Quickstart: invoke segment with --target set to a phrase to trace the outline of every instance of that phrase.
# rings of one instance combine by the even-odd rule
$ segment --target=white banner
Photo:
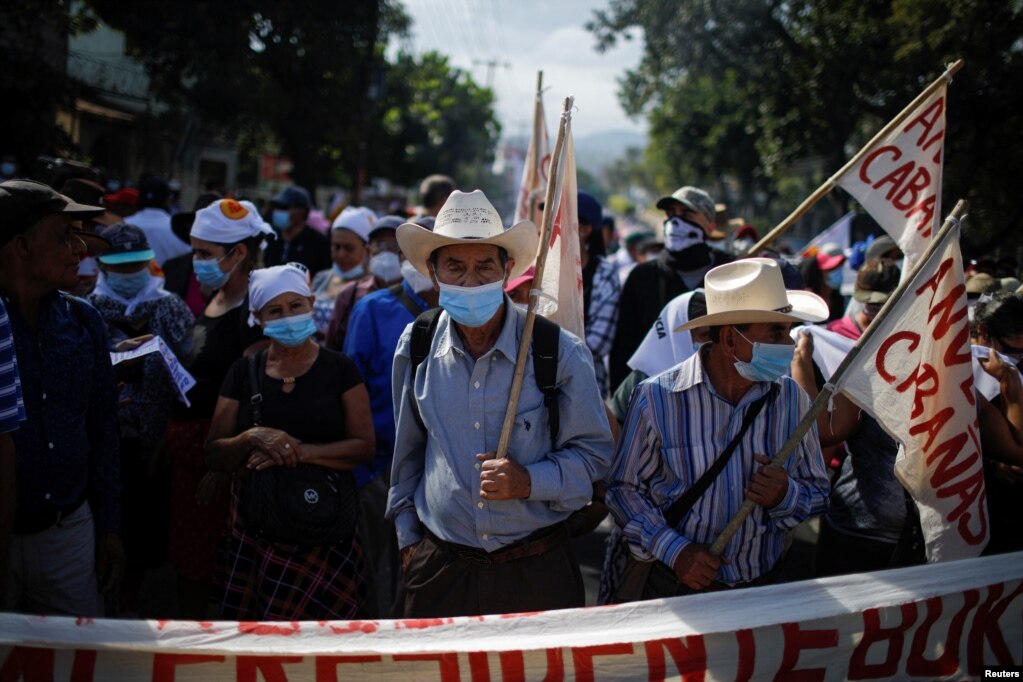
[[[940,227],[942,175],[947,84],[944,84],[914,110],[903,124],[873,145],[861,159],[834,181],[858,201],[899,245],[906,258],[905,273],[919,260],[931,239]]]
[[[549,170],[554,181],[559,181],[554,202],[556,210],[548,253],[543,275],[542,290],[544,294],[539,303],[538,312],[580,338],[585,340],[583,301],[583,284],[578,226],[576,169],[571,124],[571,111],[562,114],[567,120],[561,159],[562,168]]]
[[[987,510],[974,389],[963,269],[958,243],[959,229],[954,227],[913,279],[840,381],[839,388],[872,416],[903,446],[896,461],[896,475],[913,496],[919,510],[929,561],[942,561],[979,555],[988,540]]]
[[[802,257],[813,256],[825,246],[829,244],[837,245],[847,257],[842,265],[843,281],[840,293],[845,296],[851,295],[854,291],[857,274],[849,264],[848,256],[851,248],[851,228],[855,213],[849,212],[819,234],[806,245],[802,252]]]
[[[161,337],[155,336],[154,338],[129,351],[110,353],[111,361],[113,365],[145,356],[152,353],[159,352],[174,384],[180,399],[185,405],[190,407],[190,402],[186,393],[196,384],[196,380],[182,365],[174,353]]]
[[[544,110],[541,93],[537,93],[534,105],[533,130],[528,149],[516,201],[513,224],[529,218],[539,229],[541,213],[537,208],[543,201],[543,195],[547,182],[547,173],[550,163],[549,140],[544,115]]]
[[[0,680],[38,682],[111,680],[280,682],[306,680],[321,682],[369,678],[399,682],[422,680],[461,682],[544,680],[786,680],[947,679],[982,678],[984,667],[1023,665],[1023,552],[956,562],[623,605],[513,615],[423,620],[284,622],[275,623],[97,620],[0,614]]]

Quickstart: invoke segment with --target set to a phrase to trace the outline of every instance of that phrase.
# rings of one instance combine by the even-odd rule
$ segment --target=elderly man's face
[[[736,359],[748,362],[752,359],[753,349],[753,343],[788,345],[795,345],[790,333],[793,323],[789,322],[774,322],[772,323],[750,323],[747,330],[740,331],[731,326],[732,334],[730,342],[733,348],[733,353]]]
[[[436,268],[431,262],[430,267],[439,283],[468,287],[480,286],[498,281],[506,281],[515,263],[510,258],[502,268],[498,247],[490,244],[456,244],[442,247],[436,251]]]
[[[79,261],[87,254],[87,246],[74,232],[73,221],[66,214],[52,214],[46,216],[24,233],[15,237],[15,244],[25,261],[26,270],[29,276],[39,284],[57,289],[69,290],[77,286]]]

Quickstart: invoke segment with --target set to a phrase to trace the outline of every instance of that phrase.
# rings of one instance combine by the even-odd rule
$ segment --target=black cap
[[[192,211],[188,212],[180,212],[171,216],[171,225],[172,231],[179,239],[187,244],[190,242],[190,231],[198,211],[207,207],[213,203],[223,198],[219,193],[213,192],[208,192],[200,195],[196,200]]]
[[[312,204],[309,192],[300,186],[294,185],[283,188],[277,195],[271,199],[271,203],[280,206],[290,208],[298,207],[301,208],[311,208]]]
[[[165,205],[170,196],[170,188],[167,182],[163,178],[157,177],[150,177],[140,182],[137,188],[139,193],[139,201],[143,207],[161,207]]]
[[[0,245],[6,244],[16,235],[26,231],[48,214],[64,213],[75,219],[92,218],[103,214],[105,208],[77,203],[68,197],[60,194],[45,184],[29,180],[10,180],[0,184]]]
[[[130,263],[147,262],[155,258],[155,254],[151,247],[143,230],[137,226],[124,223],[118,223],[103,230],[100,235],[112,245],[99,258],[100,262],[109,265],[118,265]]]

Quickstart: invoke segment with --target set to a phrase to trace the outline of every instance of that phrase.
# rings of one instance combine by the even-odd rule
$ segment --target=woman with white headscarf
[[[249,306],[253,320],[270,340],[269,348],[234,363],[221,389],[207,443],[207,460],[212,470],[233,472],[230,531],[217,578],[220,617],[231,620],[306,620],[360,618],[366,591],[362,570],[362,551],[355,533],[358,499],[352,469],[373,459],[375,439],[367,389],[352,359],[321,347],[313,340],[312,297],[307,269],[299,264],[291,263],[252,272],[249,287]]]
[[[247,289],[249,274],[254,268],[263,242],[274,233],[252,204],[224,198],[197,212],[190,233],[194,271],[199,283],[213,294],[195,325],[188,344],[189,350],[179,359],[198,383],[187,393],[191,404],[175,403],[167,431],[168,450],[172,455],[172,482],[170,559],[177,571],[179,608],[183,617],[199,619],[205,617],[215,558],[226,527],[228,497],[224,486],[216,487],[217,479],[209,474],[204,458],[204,444],[221,383],[233,362],[263,340],[259,332],[248,325]]]

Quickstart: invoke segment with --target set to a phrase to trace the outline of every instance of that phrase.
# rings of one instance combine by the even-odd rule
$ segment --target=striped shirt
[[[691,543],[710,545],[743,503],[748,482],[760,465],[753,460],[755,454],[772,456],[780,449],[810,404],[807,395],[788,376],[775,383],[758,382],[734,406],[715,391],[703,368],[700,353],[639,385],[634,392],[609,476],[606,502],[636,557],[646,560],[654,557],[671,567],[683,549]],[[729,584],[751,581],[769,571],[782,554],[787,532],[807,518],[828,510],[829,485],[815,425],[785,464],[790,480],[785,498],[770,511],[757,505],[722,552],[731,563],[721,565],[717,580]],[[768,391],[773,393],[752,423],[729,462],[676,529],[668,526],[663,513],[708,469],[740,429],[747,406]]]
[[[585,341],[592,354],[597,383],[603,397],[607,397],[609,391],[605,359],[610,351],[614,337],[618,318],[618,305],[621,288],[616,269],[605,258],[597,256],[597,265],[592,281],[589,306],[586,312]]]
[[[10,323],[6,309],[0,299],[0,434],[8,433],[16,430],[26,418],[21,386]]]

